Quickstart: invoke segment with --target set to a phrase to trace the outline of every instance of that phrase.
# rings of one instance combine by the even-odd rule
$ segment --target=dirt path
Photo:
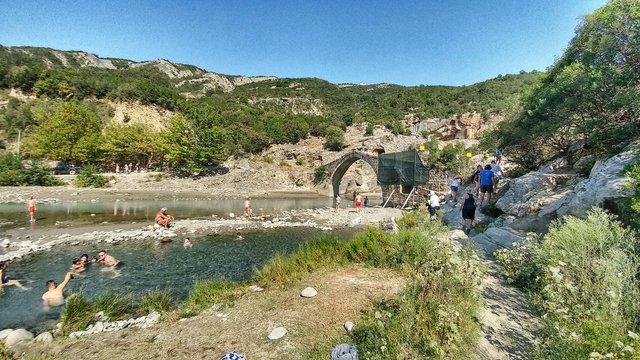
[[[481,310],[479,316],[481,327],[481,338],[474,354],[475,359],[490,359],[494,360],[509,359],[532,359],[531,353],[536,341],[534,333],[538,323],[531,310],[526,295],[519,290],[507,284],[499,276],[497,272],[497,264],[491,260],[482,261],[487,268],[481,288],[482,294],[486,304]]]
[[[336,270],[327,270],[312,274],[286,290],[267,290],[263,292],[245,291],[232,307],[216,311],[210,310],[196,317],[177,321],[166,321],[155,327],[145,330],[131,329],[81,338],[58,341],[47,347],[32,347],[28,349],[29,354],[48,354],[57,359],[71,359],[75,358],[112,360],[121,359],[217,359],[226,352],[235,351],[247,355],[247,359],[305,359],[305,353],[318,344],[330,346],[329,342],[345,334],[343,323],[349,320],[357,323],[361,310],[369,307],[373,299],[395,296],[404,286],[406,280],[391,271],[352,265]],[[270,340],[266,337],[272,329],[283,325],[288,331],[286,336],[278,340]],[[319,292],[316,297],[308,299],[300,298],[300,291],[307,286],[312,286]],[[328,358],[329,349],[320,358]]]

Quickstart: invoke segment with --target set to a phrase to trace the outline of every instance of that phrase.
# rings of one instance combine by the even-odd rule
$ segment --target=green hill
[[[72,161],[99,163],[132,160],[188,168],[214,164],[233,154],[255,153],[274,143],[294,143],[309,135],[335,134],[349,125],[357,123],[386,126],[397,134],[406,132],[401,120],[408,114],[421,119],[446,117],[467,112],[478,112],[487,117],[490,113],[508,114],[518,110],[521,95],[530,92],[542,75],[538,73],[507,75],[469,86],[426,86],[406,87],[389,84],[362,85],[334,84],[315,78],[281,79],[266,76],[252,77],[217,74],[191,65],[175,64],[165,60],[138,62],[122,59],[105,58],[79,51],[62,51],[45,48],[0,46],[0,89],[18,89],[37,98],[26,102],[10,101],[0,113],[4,139],[14,139],[18,131],[26,135],[23,154]],[[56,137],[60,124],[72,123],[69,112],[82,115],[77,121],[92,114],[102,120],[103,127],[111,126],[108,133],[132,132],[132,129],[116,128],[108,124],[112,111],[109,101],[156,105],[179,114],[172,123],[166,125],[170,133],[156,134],[143,126],[136,127],[138,134],[133,138],[161,137],[174,146],[151,145],[143,150],[152,154],[142,158],[134,153],[110,151],[122,144],[106,144],[112,140],[99,138],[105,129],[91,137],[98,145],[89,149],[74,149],[77,144],[53,154],[41,145],[60,146],[49,137]],[[87,130],[81,126],[64,130],[82,133]],[[77,109],[60,106],[72,102]],[[174,144],[183,144],[179,151]]]

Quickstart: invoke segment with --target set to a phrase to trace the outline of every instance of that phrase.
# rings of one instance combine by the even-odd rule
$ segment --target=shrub
[[[282,167],[291,167],[291,166],[286,160],[282,160],[279,162],[279,166]]]
[[[324,180],[328,175],[328,170],[326,166],[322,165],[317,167],[314,170],[314,182],[319,182]]]
[[[374,129],[374,125],[372,123],[368,122],[365,129],[364,136],[369,136],[373,135]]]
[[[278,254],[266,262],[262,269],[255,272],[255,278],[264,286],[272,286],[281,287],[301,278],[305,274],[310,273],[320,268],[343,263],[345,262],[344,251],[345,245],[342,241],[333,236],[322,236],[300,245],[297,251],[290,255],[286,256],[282,254]]]
[[[210,280],[196,280],[192,289],[190,292],[186,301],[181,308],[183,315],[188,316],[194,315],[210,307],[215,304],[232,301],[235,297],[233,293],[237,286],[237,285],[223,279],[214,279]]]
[[[345,144],[345,140],[343,131],[339,128],[335,126],[331,126],[327,128],[325,138],[325,142],[324,146],[329,150],[336,151],[341,151]]]
[[[71,293],[67,298],[64,309],[61,315],[62,329],[63,334],[66,335],[74,331],[83,330],[95,321],[95,313],[91,302],[84,298],[84,297],[81,293],[75,292],[77,293]]]
[[[498,257],[506,267],[504,271],[517,283],[532,284],[534,304],[543,315],[541,330],[542,340],[539,351],[541,358],[588,358],[592,353],[611,354],[615,357],[624,357],[622,349],[633,345],[634,339],[629,339],[629,331],[637,333],[639,324],[637,320],[640,315],[640,293],[637,275],[639,270],[637,252],[639,243],[636,236],[603,210],[594,208],[584,220],[569,216],[561,222],[554,222],[538,246],[533,240],[512,250],[498,252]]]
[[[100,174],[100,170],[94,165],[89,165],[82,168],[75,181],[75,185],[79,187],[91,187],[100,188],[105,186],[106,182],[105,177]]]
[[[102,311],[109,319],[111,321],[126,319],[136,316],[137,312],[136,300],[133,294],[116,294],[106,291],[99,296],[92,304],[94,313]]]
[[[27,163],[26,167],[19,157],[10,153],[8,153],[0,157],[0,186],[32,186],[30,185],[47,186],[60,185],[63,183],[50,174],[49,170],[34,162]]]
[[[162,313],[173,310],[177,307],[176,301],[168,290],[154,290],[143,294],[140,301],[140,309],[142,312],[147,314],[156,311]]]
[[[296,165],[300,166],[304,165],[304,159],[302,158],[297,158],[295,162],[296,164]]]

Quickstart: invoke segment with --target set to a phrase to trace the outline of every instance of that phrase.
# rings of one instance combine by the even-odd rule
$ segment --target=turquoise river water
[[[193,239],[193,248],[184,250],[181,237],[167,244],[157,244],[153,241],[138,243],[123,243],[108,246],[109,253],[124,263],[116,272],[104,270],[98,265],[93,265],[70,282],[65,292],[81,290],[89,298],[95,298],[106,290],[116,293],[141,293],[155,289],[168,290],[180,299],[184,299],[196,279],[222,277],[234,281],[241,281],[250,278],[255,268],[261,267],[266,261],[277,253],[289,253],[297,249],[299,244],[321,234],[319,230],[307,228],[283,228],[271,230],[246,233],[244,241],[236,241],[232,234]],[[48,309],[43,306],[41,296],[45,290],[45,282],[50,279],[61,282],[71,263],[71,259],[84,253],[94,256],[105,246],[96,244],[92,246],[80,246],[56,248],[10,264],[8,274],[10,278],[19,280],[29,290],[23,291],[12,286],[0,291],[0,329],[22,327],[35,330],[49,329],[55,325],[64,306]],[[345,230],[331,233],[342,238],[350,237],[352,230]]]

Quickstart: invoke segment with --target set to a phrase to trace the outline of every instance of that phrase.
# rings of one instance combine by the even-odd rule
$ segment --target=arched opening
[[[334,197],[339,194],[345,200],[353,200],[353,191],[358,192],[369,197],[370,205],[374,199],[376,204],[381,197],[382,188],[377,184],[377,159],[361,153],[355,152],[344,156],[331,174],[331,178]]]

